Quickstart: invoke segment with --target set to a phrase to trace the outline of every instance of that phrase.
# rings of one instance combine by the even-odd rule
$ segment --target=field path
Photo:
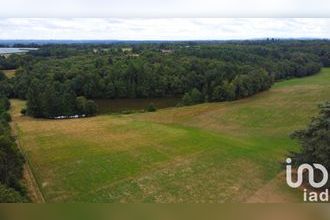
[[[27,189],[29,198],[30,198],[33,203],[45,203],[45,199],[44,199],[43,195],[39,189],[39,187],[32,172],[28,163],[27,161],[24,166],[23,176],[23,180]]]
[[[23,168],[23,181],[25,186],[26,186],[29,198],[30,198],[33,203],[45,203],[45,200],[43,195],[39,188],[38,184],[29,164],[29,159],[26,155],[20,142],[18,126],[16,122],[15,121],[11,123],[11,128],[12,134],[16,139],[16,143],[19,149],[22,153],[26,161]],[[16,112],[11,109],[11,113],[12,117],[18,117],[12,113]]]
[[[246,200],[246,203],[286,203],[297,202],[297,197],[287,192],[285,192],[280,188],[281,184],[280,183],[284,181],[285,181],[285,173],[281,171],[276,177],[266,184],[252,195],[251,197]]]

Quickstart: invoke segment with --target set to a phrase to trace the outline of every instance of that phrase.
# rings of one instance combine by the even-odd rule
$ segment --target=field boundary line
[[[16,139],[16,143],[23,156],[25,160],[23,175],[23,178],[26,184],[27,189],[29,196],[32,201],[32,202],[39,203],[45,203],[44,195],[43,194],[41,190],[35,175],[32,168],[31,163],[29,159],[25,150],[23,149],[19,133],[19,128],[17,122],[13,122],[12,131]]]

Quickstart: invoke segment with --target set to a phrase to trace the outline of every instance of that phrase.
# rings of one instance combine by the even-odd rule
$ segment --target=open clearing
[[[258,202],[267,201],[262,195],[263,191],[269,199],[269,190],[278,198],[282,193],[287,201],[294,201],[297,197],[297,192],[293,192],[286,187],[285,181],[278,181],[282,169],[280,164],[290,150],[296,150],[297,146],[288,136],[292,131],[305,126],[313,115],[317,114],[317,104],[330,98],[330,70],[329,68],[314,76],[279,82],[272,89],[249,98],[233,102],[217,103],[208,103],[189,107],[165,109],[152,113],[140,113],[128,115],[103,115],[91,118],[55,121],[22,117],[19,112],[25,102],[12,99],[12,113],[14,122],[18,125],[20,142],[30,162],[40,188],[46,201],[135,202],[161,202],[165,203],[187,202],[192,203],[245,202],[256,196]],[[265,190],[261,190],[265,186]]]
[[[5,74],[7,78],[13,78],[14,77],[16,73],[16,69],[11,69],[13,70],[0,70],[1,71]]]

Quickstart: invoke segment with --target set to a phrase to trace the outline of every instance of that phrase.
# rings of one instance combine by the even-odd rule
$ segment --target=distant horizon
[[[254,40],[271,38],[280,39],[330,39],[330,18],[0,18],[0,39],[7,40],[15,40],[66,41],[129,41],[223,41],[246,40]]]
[[[244,41],[265,41],[270,40],[291,41],[289,40],[307,41],[320,40],[329,41],[330,39],[330,38],[313,38],[309,37],[293,38],[283,38],[268,37],[264,38],[253,38],[231,39],[202,39],[194,40],[196,39],[189,40],[191,39],[173,40],[160,40],[154,39],[146,40],[136,39],[138,40],[106,39],[0,39],[0,44],[6,43],[11,42],[9,43],[22,42],[32,43],[45,42],[110,42],[108,43],[115,42],[156,42],[154,43],[161,42],[223,42]]]

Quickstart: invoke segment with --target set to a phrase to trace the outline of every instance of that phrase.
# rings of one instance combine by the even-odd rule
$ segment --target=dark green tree
[[[235,99],[235,88],[232,83],[227,82],[229,81],[224,81],[223,84],[216,86],[213,91],[212,100],[217,101],[229,101]]]
[[[92,100],[87,100],[86,105],[86,110],[85,114],[89,116],[92,116],[96,114],[97,112],[97,107],[96,103]]]
[[[190,94],[193,105],[194,104],[200,103],[204,101],[204,98],[201,92],[196,88],[192,89],[192,90]]]
[[[5,73],[0,70],[0,81],[2,81],[8,78],[5,76],[7,75],[3,74]]]
[[[0,135],[0,183],[1,183],[16,189],[17,190],[21,190],[20,180],[22,176],[24,160],[17,147],[8,134],[2,134],[4,135]]]
[[[296,131],[292,134],[292,138],[297,139],[301,147],[301,151],[298,153],[294,153],[293,157],[296,164],[309,163],[309,164],[316,163],[322,164],[324,166],[330,171],[330,102],[327,102],[319,106],[320,112],[318,116],[313,118],[310,123],[305,129]],[[328,181],[328,186],[330,184]]]
[[[44,115],[42,107],[42,91],[40,81],[36,79],[33,79],[30,86],[28,90],[27,99],[27,114],[36,117],[43,117]]]
[[[81,96],[80,96],[76,98],[76,108],[79,115],[85,114],[86,112],[86,107],[87,99],[85,97]]]
[[[190,93],[186,92],[188,93],[185,93],[182,99],[182,101],[183,105],[187,105],[188,106],[193,104],[193,103]]]

